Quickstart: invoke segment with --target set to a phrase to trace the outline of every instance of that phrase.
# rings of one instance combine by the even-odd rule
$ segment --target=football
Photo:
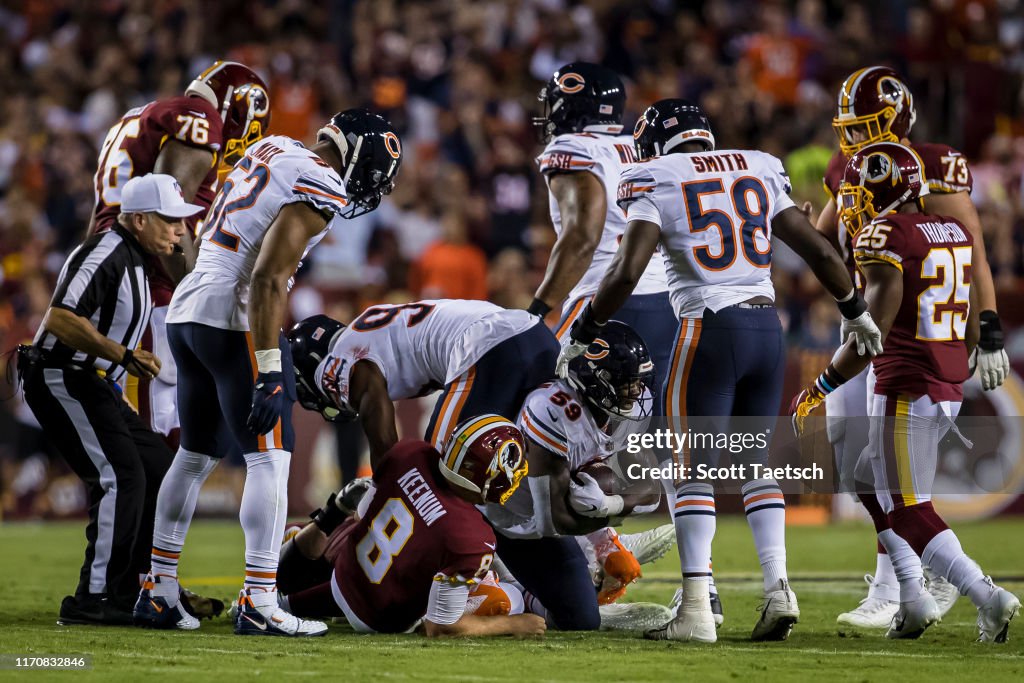
[[[619,492],[622,486],[618,476],[612,468],[602,460],[593,460],[579,469],[577,473],[585,473],[594,478],[604,493],[611,495]],[[579,479],[574,474],[574,479],[579,483],[581,483]]]

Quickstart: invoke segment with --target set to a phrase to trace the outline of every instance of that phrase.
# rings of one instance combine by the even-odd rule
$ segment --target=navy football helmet
[[[346,403],[333,400],[320,389],[315,378],[317,368],[323,359],[328,356],[333,341],[347,326],[325,315],[320,314],[309,317],[296,324],[288,333],[286,337],[290,347],[296,378],[296,390],[298,401],[303,408],[318,412],[329,422],[355,420],[359,414]]]
[[[636,123],[633,135],[635,148],[639,158],[644,159],[666,154],[684,142],[697,142],[702,144],[708,152],[715,149],[715,141],[708,118],[700,107],[686,100],[680,99],[664,99],[656,102],[645,110]]]
[[[543,108],[542,115],[532,120],[541,142],[546,143],[554,136],[564,133],[581,131],[588,125],[621,125],[625,109],[626,96],[625,87],[617,74],[608,68],[595,64],[583,62],[574,62],[561,67],[541,90],[538,96]]]
[[[610,416],[638,420],[650,417],[653,408],[654,366],[646,344],[636,331],[627,324],[613,320],[605,324],[598,335],[583,354],[571,360],[568,367],[568,380],[590,406]]]
[[[337,148],[344,163],[342,175],[350,207],[341,215],[345,218],[352,218],[372,211],[378,207],[383,196],[391,193],[402,159],[402,152],[400,140],[390,123],[381,116],[365,110],[350,109],[334,115],[326,125],[318,131],[317,141],[331,140]]]

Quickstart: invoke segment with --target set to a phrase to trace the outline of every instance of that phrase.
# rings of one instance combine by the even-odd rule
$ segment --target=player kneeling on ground
[[[358,520],[344,498],[331,498],[325,508],[314,513],[313,521],[282,548],[278,579],[288,611],[299,616],[344,616],[357,632],[401,633],[413,629],[422,617],[426,636],[540,635],[546,628],[543,618],[530,614],[482,616],[466,613],[471,590],[487,578],[494,557],[495,535],[474,505],[503,503],[516,489],[527,470],[524,437],[512,423],[497,415],[485,414],[466,420],[457,427],[445,445],[443,455],[423,440],[402,440],[373,465],[373,487],[360,503]],[[242,604],[240,618],[245,618],[247,608]]]
[[[924,164],[914,149],[887,141],[862,148],[849,161],[839,193],[840,219],[854,231],[854,256],[865,279],[868,308],[884,337],[884,351],[874,359],[875,387],[869,406],[870,427],[869,444],[854,470],[858,481],[873,480],[873,492],[858,487],[859,498],[871,514],[880,542],[887,547],[899,584],[900,606],[886,634],[890,638],[916,638],[942,617],[934,597],[925,590],[922,563],[954,585],[978,607],[979,642],[1006,642],[1009,622],[1019,613],[1021,604],[1015,596],[996,585],[962,549],[959,540],[933,508],[931,494],[938,463],[938,445],[959,412],[963,394],[962,383],[969,377],[968,356],[979,336],[978,288],[971,284],[974,241],[969,231],[955,218],[922,214],[921,196],[928,193]],[[795,398],[791,409],[796,433],[804,431],[806,418],[833,391],[866,368],[869,360],[847,343],[820,377]]]

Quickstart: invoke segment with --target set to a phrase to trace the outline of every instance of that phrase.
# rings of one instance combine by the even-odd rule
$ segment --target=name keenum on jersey
[[[413,467],[398,478],[399,486],[415,509],[418,515],[428,527],[436,521],[447,514],[447,511],[438,499],[418,469]]]

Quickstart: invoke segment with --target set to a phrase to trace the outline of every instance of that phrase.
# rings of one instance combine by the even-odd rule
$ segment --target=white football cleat
[[[675,615],[673,619],[662,627],[645,632],[645,638],[653,640],[673,640],[685,642],[694,642],[713,643],[717,641],[716,623],[711,609],[709,581],[683,578],[683,586],[679,590],[681,598],[672,610]]]
[[[1016,596],[1002,588],[994,586],[994,590],[988,601],[978,609],[977,625],[979,630],[978,642],[986,642],[1003,643],[1007,642],[1009,622],[1018,615],[1021,609],[1021,602]],[[991,578],[986,576],[986,581],[991,582]]]
[[[671,640],[685,642],[713,643],[717,641],[717,633],[713,615],[709,608],[705,610],[683,610],[673,619],[663,627],[646,631],[644,637],[651,640]]]
[[[874,588],[887,588],[882,584],[875,584],[875,579],[868,573],[864,578],[870,587],[868,596],[861,600],[857,608],[841,614],[837,617],[837,624],[841,627],[860,629],[880,629],[888,627],[891,623],[899,608],[899,601],[875,597],[872,593]],[[844,636],[844,630],[840,627],[839,634]]]
[[[780,579],[776,589],[765,593],[763,603],[757,608],[761,615],[752,632],[751,637],[752,641],[782,641],[787,639],[794,625],[798,622],[800,613],[796,597],[790,587],[787,579]]]
[[[644,631],[659,628],[667,624],[673,618],[669,608],[659,604],[638,602],[639,603],[617,603],[599,606],[601,620],[600,630]]]
[[[940,612],[940,617],[944,617],[956,603],[960,596],[959,589],[948,581],[947,579],[933,572],[930,567],[922,566],[925,580],[925,590],[929,592],[935,600]]]
[[[907,602],[902,602],[886,633],[886,638],[893,639],[918,639],[928,627],[941,621],[941,613],[933,596],[924,590],[917,599]]]
[[[676,538],[674,524],[666,524],[640,533],[619,535],[623,546],[632,553],[640,565],[648,564],[664,556],[675,544]]]
[[[327,627],[323,622],[298,618],[285,610],[278,605],[277,591],[254,591],[250,589],[243,589],[240,594],[234,632],[239,635],[266,635],[296,637],[313,637],[326,635]]]

